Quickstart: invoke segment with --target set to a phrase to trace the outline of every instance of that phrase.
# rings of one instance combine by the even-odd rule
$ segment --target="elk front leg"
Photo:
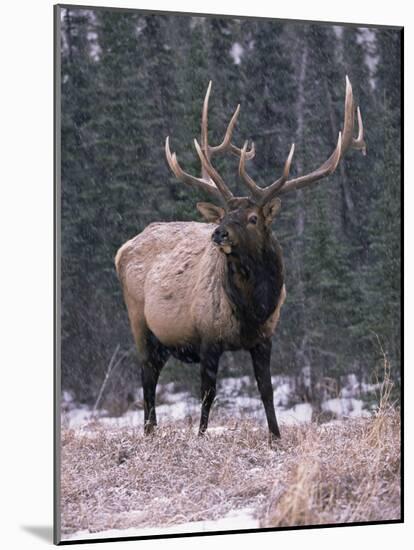
[[[271,349],[272,345],[270,340],[265,340],[250,350],[254,369],[255,376],[261,397],[265,410],[270,434],[270,438],[280,438],[280,434],[276,418],[274,405],[273,394],[270,371],[270,363]]]
[[[200,424],[199,431],[199,435],[203,435],[207,429],[210,409],[216,394],[216,382],[219,360],[221,353],[221,349],[217,346],[211,346],[201,351],[201,355],[200,359],[201,365],[201,399],[202,403]]]

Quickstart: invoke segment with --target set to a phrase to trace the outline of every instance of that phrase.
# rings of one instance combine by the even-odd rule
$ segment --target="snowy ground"
[[[244,476],[251,476],[243,492],[248,495],[252,486],[259,485],[261,490],[252,499],[236,500],[236,511],[228,501],[221,514],[214,513],[205,517],[201,511],[189,521],[188,509],[181,520],[174,519],[172,526],[165,517],[166,523],[154,524],[145,517],[126,511],[112,517],[93,527],[87,521],[88,529],[77,527],[77,505],[69,498],[63,509],[67,508],[68,521],[64,539],[69,540],[145,536],[159,534],[248,529],[259,527],[257,507],[266,491],[263,487],[264,472],[271,468],[278,472],[281,466],[274,463],[270,454],[267,462],[257,469],[255,457],[246,458],[242,468]],[[310,403],[298,403],[294,377],[285,376],[272,376],[276,414],[284,436],[292,430],[305,428],[306,424],[316,420],[312,427],[323,421],[327,423],[321,425],[321,434],[325,434],[324,429],[342,429],[343,421],[372,416],[372,410],[367,409],[367,395],[373,403],[377,386],[359,383],[353,374],[341,380],[342,386],[336,389],[336,395],[327,393],[316,418]],[[209,437],[213,458],[217,451],[217,446],[223,445],[224,456],[230,444],[234,445],[234,438],[252,438],[262,444],[267,438],[266,420],[263,406],[253,378],[246,376],[237,378],[223,378],[218,383],[217,397],[210,416]],[[73,450],[76,455],[85,451],[86,462],[93,459],[94,452],[98,456],[102,437],[109,450],[102,455],[111,454],[127,440],[136,441],[137,434],[141,438],[143,423],[143,410],[138,406],[119,417],[112,417],[104,410],[93,411],[90,407],[77,405],[67,391],[62,394],[62,421],[63,447],[67,437],[70,446],[74,437],[81,451]],[[159,438],[168,446],[170,436],[174,433],[173,453],[176,457],[183,452],[183,448],[190,440],[192,452],[197,452],[196,436],[200,412],[200,403],[187,392],[177,391],[174,383],[159,385],[157,392],[157,416],[160,429]],[[156,498],[149,496],[148,505],[156,509],[155,517],[173,504],[170,500],[162,505],[163,496]],[[74,482],[77,472],[69,482],[70,492],[76,495],[85,481]],[[136,476],[136,469],[124,479],[127,487]],[[136,459],[138,472],[142,471],[142,456]],[[101,498],[107,500],[108,494],[100,484]],[[142,487],[153,488],[153,481],[147,479]],[[270,451],[262,449],[259,453],[263,459]],[[93,524],[103,511],[91,516]],[[88,466],[91,472],[102,466]],[[279,452],[278,460],[283,461],[283,452]],[[137,397],[137,404],[142,403],[142,395]],[[86,452],[87,445],[91,445],[91,454]],[[90,473],[83,479],[89,484]],[[238,475],[236,471],[234,481],[237,487]],[[63,461],[71,464],[70,456]],[[253,501],[256,508],[256,515],[251,505]],[[113,483],[118,486],[118,476]],[[245,453],[243,446],[239,452]]]
[[[219,381],[216,401],[212,409],[211,418],[214,418],[214,408],[224,411],[235,418],[253,418],[261,422],[266,422],[263,406],[252,378],[245,376],[237,378],[224,378]],[[101,423],[110,428],[134,428],[143,426],[143,409],[131,410],[120,417],[110,417],[105,410],[92,411],[89,407],[76,405],[69,393],[64,391],[62,398],[62,425],[69,428],[84,428],[95,418],[99,418]],[[337,396],[325,399],[321,404],[321,410],[334,419],[371,416],[362,397],[374,393],[378,386],[358,383],[355,375],[349,375],[344,381],[344,386],[337,391]],[[282,425],[293,425],[312,421],[313,410],[310,403],[294,403],[295,383],[293,376],[273,376],[272,380],[274,391],[274,399],[278,421]],[[158,386],[157,391],[158,400],[157,415],[159,422],[185,419],[197,425],[200,411],[200,402],[187,392],[177,392],[173,383]]]
[[[87,530],[79,531],[63,538],[65,540],[78,540],[129,537],[150,537],[156,535],[172,534],[195,533],[222,531],[256,529],[260,527],[259,521],[253,517],[253,511],[250,507],[230,512],[224,517],[217,520],[211,520],[181,523],[177,525],[172,525],[168,527],[156,527],[117,529],[113,529],[92,533]]]
[[[166,420],[158,429],[155,437],[145,437],[141,428],[116,427],[107,419],[96,419],[81,427],[62,429],[61,514],[62,540],[110,539],[120,537],[150,537],[154,535],[230,531],[267,527],[340,523],[396,519],[400,518],[400,471],[399,412],[383,402],[375,414],[365,418],[350,417],[320,424],[315,422],[286,425],[282,428],[282,439],[270,448],[265,424],[245,415],[240,421],[217,410],[208,437],[202,438],[183,420]]]

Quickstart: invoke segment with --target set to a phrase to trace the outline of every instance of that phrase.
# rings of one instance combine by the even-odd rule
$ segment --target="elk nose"
[[[225,228],[221,227],[217,227],[215,231],[214,231],[212,235],[212,239],[215,243],[219,244],[229,236],[228,232]]]

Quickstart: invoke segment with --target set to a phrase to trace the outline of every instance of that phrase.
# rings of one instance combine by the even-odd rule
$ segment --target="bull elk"
[[[166,138],[165,149],[168,165],[178,180],[209,195],[215,204],[199,202],[197,208],[207,223],[187,222],[152,223],[144,231],[120,247],[115,259],[116,269],[122,286],[132,331],[142,362],[141,370],[144,399],[144,433],[151,433],[156,425],[155,394],[160,371],[170,355],[186,362],[199,362],[201,366],[201,415],[199,433],[204,434],[208,425],[209,412],[216,394],[216,377],[221,354],[227,350],[248,350],[251,355],[255,376],[267,418],[270,439],[280,437],[274,406],[270,370],[271,338],[279,319],[280,311],[286,295],[281,247],[271,231],[271,224],[282,204],[278,196],[316,183],[334,172],[344,154],[351,148],[365,151],[361,113],[357,108],[358,136],[354,137],[355,108],[351,84],[346,76],[346,91],[344,125],[332,154],[318,169],[290,180],[289,175],[294,149],[292,145],[281,176],[265,188],[259,187],[246,170],[246,162],[255,156],[255,146],[246,142],[240,149],[231,140],[240,110],[240,104],[230,120],[223,141],[217,145],[210,145],[208,139],[208,108],[211,86],[210,81],[204,101],[201,124],[201,144],[194,140],[195,149],[201,162],[202,177],[195,177],[182,169]],[[239,175],[250,194],[245,197],[235,197],[212,163],[213,156],[229,152],[239,158]]]

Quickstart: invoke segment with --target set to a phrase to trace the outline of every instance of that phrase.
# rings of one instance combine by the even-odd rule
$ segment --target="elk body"
[[[203,434],[207,428],[210,409],[216,394],[216,379],[220,356],[224,351],[244,349],[250,351],[255,376],[265,411],[271,437],[280,437],[274,406],[270,369],[272,339],[286,294],[281,247],[271,231],[271,224],[281,205],[279,196],[287,192],[314,184],[334,171],[349,147],[365,151],[361,114],[358,108],[358,137],[354,138],[355,107],[350,82],[346,77],[346,91],[344,125],[335,149],[329,158],[314,172],[288,180],[294,149],[292,145],[281,177],[265,188],[259,187],[247,173],[245,163],[255,155],[254,143],[248,149],[248,141],[241,149],[232,143],[232,135],[239,113],[239,105],[228,126],[224,139],[220,145],[212,146],[208,143],[208,107],[211,83],[208,88],[202,111],[201,145],[194,141],[202,167],[202,178],[195,177],[182,170],[166,138],[166,155],[168,163],[176,177],[184,183],[202,190],[213,199],[214,203],[198,203],[197,207],[207,223],[187,222],[154,223],[121,247],[116,256],[115,264],[122,287],[132,331],[142,362],[141,372],[144,397],[144,431],[150,434],[156,424],[155,393],[160,372],[171,354],[184,362],[196,362],[201,364],[201,416],[199,433]],[[227,152],[239,156],[239,173],[250,194],[246,197],[235,197],[212,164],[213,155]]]

